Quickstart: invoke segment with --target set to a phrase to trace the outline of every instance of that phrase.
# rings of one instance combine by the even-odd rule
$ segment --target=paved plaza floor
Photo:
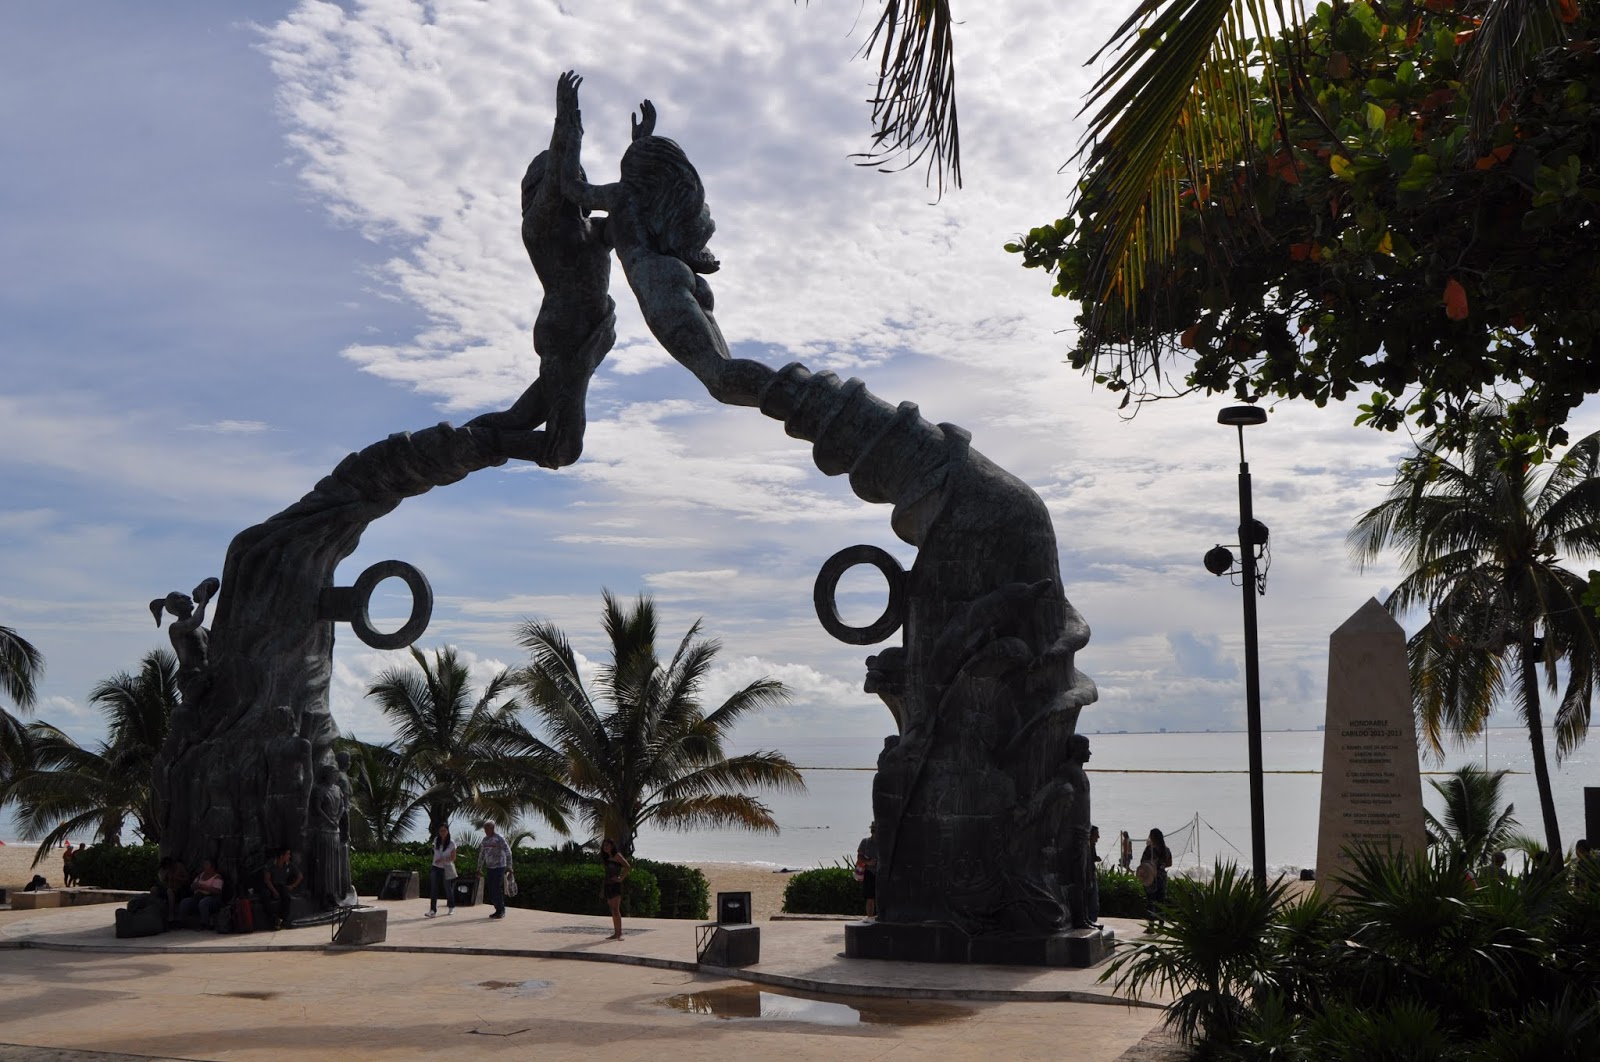
[[[504,920],[489,920],[482,906],[427,920],[425,902],[390,903],[387,942],[358,948],[332,947],[327,927],[237,936],[182,931],[127,941],[112,936],[110,906],[0,914],[0,1062],[37,1058],[90,1062],[98,1051],[146,1058],[245,1059],[434,1058],[447,1051],[468,1058],[606,1059],[615,1062],[781,1056],[799,1059],[1104,1059],[1177,1057],[1157,1031],[1163,1012],[1148,1005],[1130,1006],[1097,980],[1098,971],[916,964],[844,959],[841,922],[763,922],[760,964],[738,970],[696,969],[694,922],[626,919],[624,941],[608,941],[606,919],[512,909]],[[1137,932],[1138,922],[1113,922],[1121,937]]]

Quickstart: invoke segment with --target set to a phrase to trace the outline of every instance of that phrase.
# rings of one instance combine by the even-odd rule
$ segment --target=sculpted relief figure
[[[214,577],[203,580],[190,595],[175,591],[151,601],[149,607],[159,628],[164,612],[175,618],[169,629],[169,638],[178,661],[180,695],[185,706],[192,706],[204,692],[209,654],[209,635],[204,626],[207,606],[220,587],[220,581]]]
[[[311,800],[310,813],[311,835],[309,881],[311,895],[332,908],[344,904],[348,861],[341,838],[340,824],[344,814],[344,800],[337,769],[330,763],[319,769]]]
[[[269,849],[288,847],[300,852],[302,844],[313,783],[313,751],[311,742],[298,734],[298,725],[293,710],[287,705],[275,707],[270,714],[274,735],[267,740],[264,751],[267,773],[265,792],[265,844]]]

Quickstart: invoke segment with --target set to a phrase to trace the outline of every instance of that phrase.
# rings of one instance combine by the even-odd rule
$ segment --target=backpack
[[[231,916],[230,920],[231,924],[226,931],[236,933],[251,933],[254,929],[254,914],[252,898],[247,895],[242,895],[235,898],[230,907],[226,909]]]

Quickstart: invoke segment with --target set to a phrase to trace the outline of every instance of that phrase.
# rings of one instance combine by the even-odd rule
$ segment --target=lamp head
[[[1231,550],[1219,544],[1205,554],[1203,560],[1206,569],[1216,576],[1222,576],[1228,573],[1233,567],[1235,558]]]
[[[1265,423],[1268,418],[1266,410],[1254,405],[1238,405],[1223,408],[1217,415],[1218,424],[1240,427]]]

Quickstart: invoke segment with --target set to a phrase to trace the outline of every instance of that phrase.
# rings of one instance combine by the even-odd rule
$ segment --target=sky
[[[1126,420],[1111,395],[1065,365],[1075,309],[1001,247],[1017,233],[1066,213],[1089,59],[1129,5],[998,0],[957,5],[957,80],[965,185],[936,198],[919,169],[884,174],[851,158],[868,146],[875,63],[859,56],[878,7],[855,0],[514,0],[122,4],[106,1],[12,6],[0,47],[0,459],[0,621],[32,639],[48,660],[37,713],[84,741],[101,732],[88,691],[166,641],[145,603],[219,574],[232,535],[288,506],[349,453],[391,434],[507,406],[537,374],[530,330],[541,292],[519,241],[519,178],[550,135],[557,75],[579,70],[589,178],[612,181],[640,99],[698,166],[717,225],[716,315],[736,355],[861,377],[876,395],[970,430],[974,446],[1037,489],[1054,518],[1067,593],[1094,632],[1077,662],[1100,686],[1083,730],[1243,728],[1241,591],[1202,568],[1205,550],[1236,539],[1238,450],[1234,432],[1215,423],[1222,397],[1158,402]],[[708,701],[764,675],[789,684],[794,702],[741,729],[738,746],[801,749],[810,763],[867,765],[893,721],[861,687],[867,650],[832,641],[814,618],[811,584],[826,557],[857,542],[884,546],[909,567],[913,552],[889,532],[887,507],[866,505],[813,467],[808,447],[754,410],[721,407],[653,342],[617,269],[618,342],[593,382],[584,457],[560,472],[509,464],[408,502],[369,529],[338,582],[387,557],[412,562],[429,576],[438,603],[420,648],[456,645],[479,681],[523,660],[515,629],[528,618],[556,621],[588,660],[604,658],[600,592],[654,595],[669,642],[696,620],[723,645]],[[1357,409],[1280,403],[1246,436],[1258,517],[1271,527],[1271,567],[1260,609],[1264,722],[1269,729],[1314,727],[1323,717],[1328,633],[1397,578],[1392,557],[1358,573],[1343,540],[1359,513],[1381,500],[1409,438],[1351,426]],[[340,629],[331,707],[346,731],[377,741],[389,731],[363,690],[406,654],[371,650]],[[840,586],[845,619],[865,624],[882,609],[882,579],[859,569]],[[373,611],[392,629],[410,606],[398,582],[384,583]],[[1574,436],[1600,426],[1591,405],[1573,419]]]

